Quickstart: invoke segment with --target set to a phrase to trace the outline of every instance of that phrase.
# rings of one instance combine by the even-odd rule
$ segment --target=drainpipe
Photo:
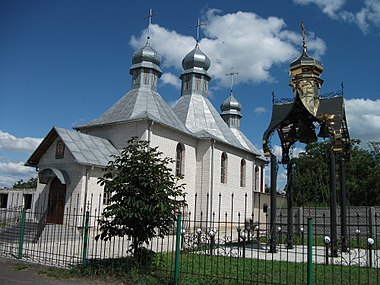
[[[211,141],[211,154],[210,173],[210,206],[209,204],[210,212],[210,229],[214,228],[213,227],[212,221],[213,213],[212,208],[213,210],[213,200],[214,182],[214,159],[215,141],[213,138]]]
[[[91,168],[86,168],[85,179],[85,191],[84,196],[83,213],[82,228],[84,228],[85,217],[85,213],[87,210],[87,201],[89,185],[89,171],[94,169],[94,165],[92,165]]]
[[[154,121],[152,120],[148,128],[148,143],[150,147],[151,138],[152,134],[152,128],[154,124]]]

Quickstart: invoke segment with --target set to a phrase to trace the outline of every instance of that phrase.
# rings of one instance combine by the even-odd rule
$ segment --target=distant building
[[[197,213],[211,213],[218,210],[219,193],[222,197],[221,208],[222,213],[231,211],[231,195],[234,194],[234,212],[244,211],[244,202],[247,201],[248,211],[254,212],[255,193],[264,193],[264,169],[265,161],[262,154],[240,130],[241,112],[241,105],[232,94],[221,104],[221,115],[208,99],[208,86],[211,78],[207,71],[211,64],[209,59],[201,50],[198,43],[183,59],[182,64],[184,70],[180,76],[182,83],[181,94],[174,107],[170,108],[157,91],[157,82],[162,73],[160,66],[161,56],[152,47],[148,37],[146,45],[134,53],[130,70],[132,81],[130,91],[101,115],[93,120],[75,127],[75,131],[54,127],[27,161],[26,166],[36,167],[38,171],[38,183],[34,206],[37,210],[47,213],[47,222],[60,224],[64,222],[64,212],[73,207],[78,209],[89,208],[92,212],[101,211],[108,202],[108,197],[97,182],[109,160],[111,155],[118,154],[126,145],[131,136],[150,141],[151,146],[158,146],[165,156],[175,159],[172,169],[175,175],[184,177],[182,182],[186,184],[187,199],[189,211],[193,211],[196,203]],[[198,197],[195,203],[195,193]]]

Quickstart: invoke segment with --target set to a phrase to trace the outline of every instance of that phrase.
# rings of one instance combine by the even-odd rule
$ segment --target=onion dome
[[[142,68],[152,68],[159,72],[161,74],[162,72],[160,68],[161,57],[159,53],[151,47],[149,40],[148,40],[145,46],[134,52],[132,59],[132,61],[131,74],[133,69],[144,67]]]
[[[146,45],[138,50],[133,54],[132,61],[133,64],[137,64],[142,62],[144,61],[151,62],[159,66],[160,65],[161,57],[159,53],[151,47],[150,43],[148,42],[147,41]]]
[[[223,115],[234,114],[241,116],[242,116],[240,112],[242,108],[242,106],[240,102],[231,94],[221,105],[220,108],[222,112],[221,114]]]
[[[198,43],[197,43],[194,49],[186,55],[182,62],[182,66],[184,70],[187,70],[196,68],[203,69],[206,71],[208,70],[211,64],[210,60],[200,49]]]

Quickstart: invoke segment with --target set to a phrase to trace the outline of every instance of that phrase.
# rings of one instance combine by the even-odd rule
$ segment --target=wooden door
[[[65,201],[66,191],[66,185],[62,184],[56,176],[51,183],[50,185],[49,194],[48,206],[47,221],[49,223],[59,224],[63,224],[64,212]]]

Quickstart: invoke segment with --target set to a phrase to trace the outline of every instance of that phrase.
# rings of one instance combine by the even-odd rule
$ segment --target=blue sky
[[[378,72],[380,61],[380,0],[316,0],[196,1],[186,2],[180,1],[74,0],[61,1],[51,0],[0,0],[0,187],[8,187],[20,179],[28,179],[36,174],[34,169],[22,165],[53,126],[70,129],[79,124],[95,118],[106,110],[130,89],[130,79],[129,70],[133,51],[143,46],[146,40],[148,21],[143,19],[152,8],[157,15],[153,17],[151,29],[151,44],[161,54],[163,75],[159,82],[158,92],[171,105],[178,99],[182,59],[195,45],[196,30],[194,26],[199,18],[204,25],[200,34],[200,47],[211,59],[210,99],[217,109],[229,94],[230,78],[224,75],[232,70],[239,73],[235,76],[234,95],[243,104],[241,128],[254,144],[260,148],[262,135],[269,123],[271,115],[271,92],[275,91],[276,97],[292,97],[288,73],[289,64],[300,55],[302,48],[300,21],[304,20],[309,54],[322,62],[325,67],[321,77],[325,80],[321,93],[339,91],[343,80],[348,124],[351,138],[380,141],[380,98]]]

